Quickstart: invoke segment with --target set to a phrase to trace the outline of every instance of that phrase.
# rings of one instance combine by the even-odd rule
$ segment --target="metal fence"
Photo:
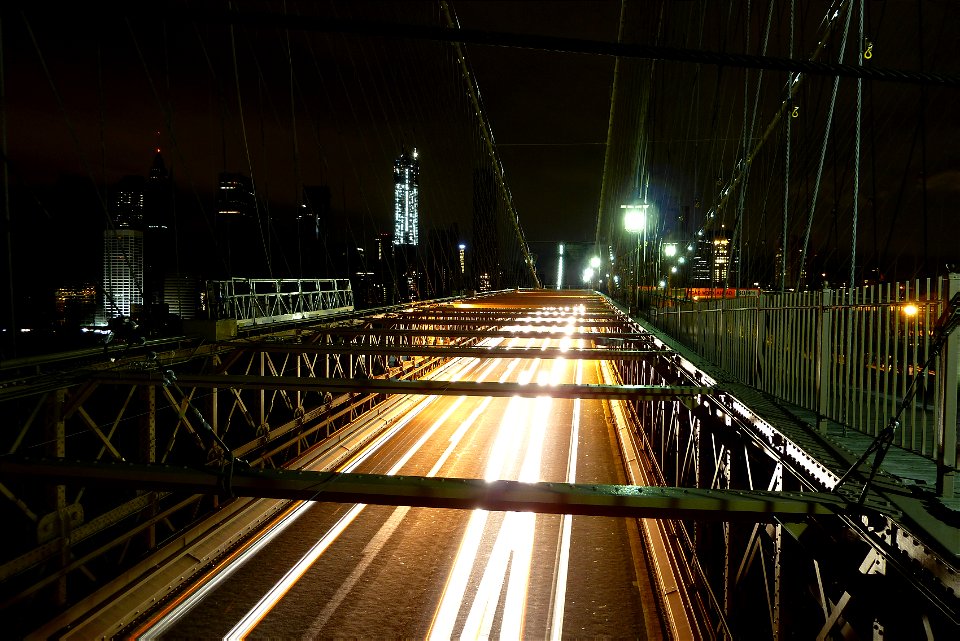
[[[957,372],[960,361],[960,331],[950,335],[940,356],[924,369],[950,311],[948,302],[960,289],[960,273],[948,277],[868,286],[847,290],[786,293],[762,293],[758,296],[700,301],[679,300],[658,294],[647,299],[650,321],[698,354],[716,364],[739,381],[864,434],[877,435],[895,415],[914,377],[919,375],[917,393],[904,409],[894,444],[937,461],[950,471],[956,467],[957,406]]]
[[[238,327],[317,317],[336,312],[353,310],[354,303],[350,280],[346,279],[250,279],[235,278],[225,281],[208,281],[207,286],[207,295],[214,318],[237,320]]]

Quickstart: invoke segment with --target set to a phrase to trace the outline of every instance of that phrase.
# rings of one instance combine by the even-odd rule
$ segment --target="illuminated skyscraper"
[[[693,267],[693,284],[698,287],[725,287],[735,285],[736,275],[739,265],[739,258],[732,245],[730,234],[725,230],[721,230],[712,234],[698,236],[696,243],[696,251]]]
[[[103,275],[103,291],[104,295],[101,324],[118,315],[130,316],[143,305],[144,279],[144,239],[143,235],[144,213],[144,178],[136,176],[123,177],[114,190],[110,205],[112,226],[104,232]]]
[[[144,264],[143,259],[143,232],[129,227],[107,229],[104,233],[104,274],[103,278],[104,300],[104,321],[119,315],[130,316],[143,305]]]
[[[418,224],[418,189],[419,167],[417,149],[408,154],[404,149],[395,162],[394,168],[395,188],[395,227],[393,245],[406,245],[417,246],[419,241]]]

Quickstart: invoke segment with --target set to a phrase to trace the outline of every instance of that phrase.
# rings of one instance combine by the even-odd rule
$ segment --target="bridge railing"
[[[956,468],[958,337],[952,335],[939,359],[923,372],[950,299],[960,288],[960,273],[943,278],[811,292],[762,293],[758,296],[695,301],[658,296],[649,299],[649,315],[653,324],[742,382],[865,434],[876,435],[892,420],[916,373],[920,373],[919,389],[903,413],[894,444],[942,463],[945,468]]]
[[[206,286],[209,305],[213,317],[219,319],[236,319],[239,327],[316,317],[336,312],[352,310],[354,305],[353,294],[349,279],[255,279],[233,278],[225,281],[209,281]]]

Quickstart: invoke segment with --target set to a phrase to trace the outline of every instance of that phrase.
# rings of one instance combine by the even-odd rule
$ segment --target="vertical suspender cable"
[[[788,116],[786,122],[785,166],[784,175],[783,218],[783,225],[781,247],[780,291],[785,292],[786,276],[786,268],[788,257],[788,223],[789,201],[791,144],[791,127],[792,117]],[[790,5],[789,56],[792,60],[794,47],[795,11],[795,0],[791,0]],[[792,90],[794,82],[794,73],[789,73],[788,78],[786,104],[792,102]]]
[[[291,121],[293,151],[294,189],[294,203],[297,208],[296,215],[298,220],[302,214],[301,207],[303,195],[302,178],[300,169],[298,139],[296,121],[296,108],[295,77],[292,53],[292,47],[289,29],[285,29],[286,51],[289,74]],[[299,279],[304,277],[304,268],[301,233],[302,226],[298,221],[297,226],[297,252]],[[283,6],[284,13],[286,13],[286,4],[284,1]],[[315,220],[314,229],[317,230],[317,221]]]
[[[620,57],[616,56],[614,62],[614,67],[610,101],[604,163],[602,171],[595,238],[595,246],[600,247],[605,199],[605,194],[607,187],[606,175],[612,164],[612,151],[613,127],[620,71]],[[621,0],[620,17],[617,42],[622,42],[626,0]],[[639,191],[639,185],[635,189],[635,193]]]
[[[730,248],[730,256],[737,256],[737,273],[735,277],[734,286],[740,288],[740,277],[742,254],[742,239],[741,230],[744,208],[744,203],[747,185],[744,177],[744,184],[740,191],[736,219],[733,230],[733,236]],[[744,158],[749,154],[749,142],[747,125],[749,84],[749,70],[745,69],[743,91],[742,153]],[[748,0],[746,12],[745,51],[749,52],[750,19],[752,6],[750,0]],[[725,289],[730,286],[730,276],[734,261],[729,259],[723,284]]]
[[[755,128],[764,70],[759,70],[750,125],[745,131],[744,144],[744,153],[742,163],[743,183],[739,196],[737,222],[735,228],[735,243],[738,259],[738,265],[736,286],[741,287],[741,274],[744,262],[742,250],[743,238],[743,220],[745,208],[745,201],[749,180],[749,174],[751,166],[749,148]],[[773,0],[771,0],[768,10],[768,16],[765,28],[761,55],[766,55],[769,39],[769,35],[772,23],[773,7]],[[744,103],[746,116],[746,82]]]
[[[854,175],[851,233],[851,252],[849,282],[850,290],[855,286],[856,280],[855,268],[856,264],[857,244],[858,211],[860,168],[861,134],[862,90],[862,78],[857,78],[857,85],[855,124]],[[859,7],[859,38],[860,46],[864,46],[864,0],[860,0]],[[862,66],[864,54],[861,50],[858,54],[858,66]]]
[[[2,182],[4,219],[7,262],[9,314],[12,356],[16,356],[16,339],[17,333],[15,313],[14,285],[12,247],[12,223],[10,209],[8,163],[7,144],[7,133],[5,87],[2,27],[2,18],[0,18],[0,152],[2,152]]]
[[[257,214],[257,224],[269,277],[273,278],[273,271],[267,239],[264,233],[264,226],[261,220],[260,198],[257,193],[256,182],[253,171],[252,160],[250,153],[244,116],[238,66],[234,24],[230,23],[230,40],[232,56],[234,76],[237,94],[239,118],[250,178],[254,192],[254,208]]]
[[[929,239],[927,193],[927,173],[926,158],[927,154],[926,143],[926,120],[927,90],[925,85],[920,85],[919,123],[921,151],[920,155],[921,163],[921,196],[923,223],[923,260],[921,268],[925,273],[929,264]],[[920,71],[924,72],[924,45],[922,2],[917,2],[918,20],[918,52]]]
[[[795,281],[798,289],[803,285],[807,252],[822,173],[825,155],[829,140],[839,83],[839,76],[835,76],[824,134],[820,157],[810,205],[797,277]],[[842,63],[844,55],[852,10],[852,1],[847,7],[846,20],[840,48],[838,61]]]

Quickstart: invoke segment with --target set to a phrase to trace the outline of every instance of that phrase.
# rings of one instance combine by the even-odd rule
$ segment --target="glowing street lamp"
[[[643,203],[644,204],[621,205],[621,209],[625,209],[624,220],[624,227],[626,232],[637,234],[637,250],[636,267],[634,271],[635,281],[637,281],[637,272],[639,272],[641,263],[640,255],[641,233],[643,238],[643,268],[644,276],[642,280],[646,282],[646,232],[649,204]],[[638,282],[635,282],[634,289],[637,293],[639,299]]]
[[[595,256],[590,259],[590,267],[595,270],[599,268],[601,264],[601,260],[599,257]]]

